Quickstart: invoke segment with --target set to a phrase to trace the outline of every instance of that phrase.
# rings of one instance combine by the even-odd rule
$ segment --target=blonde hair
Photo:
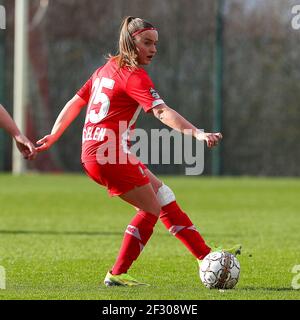
[[[110,58],[116,58],[119,68],[126,66],[132,68],[137,68],[138,64],[138,57],[136,47],[134,41],[133,34],[138,31],[145,28],[154,28],[152,24],[143,19],[130,16],[128,16],[123,19],[120,29],[119,46],[119,50],[116,56],[109,55]]]

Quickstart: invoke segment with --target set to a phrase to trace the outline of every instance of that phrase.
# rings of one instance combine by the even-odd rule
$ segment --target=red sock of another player
[[[117,259],[112,269],[112,274],[114,275],[124,273],[126,273],[134,261],[137,259],[153,232],[153,229],[158,219],[155,215],[144,211],[139,211],[127,227],[125,233],[120,251]]]
[[[199,259],[203,259],[211,250],[205,243],[205,242],[189,218],[180,208],[175,201],[174,201],[169,204],[165,206],[163,206],[160,215],[161,220],[172,235],[173,235],[181,241],[195,257]]]

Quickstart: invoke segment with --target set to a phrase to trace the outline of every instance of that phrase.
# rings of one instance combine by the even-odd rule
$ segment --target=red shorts
[[[101,165],[97,161],[93,162],[89,162],[81,163],[87,175],[96,182],[101,185],[107,187],[109,195],[114,196],[118,196],[127,192],[138,186],[142,186],[146,184],[150,183],[150,181],[144,170],[148,169],[143,163],[133,164],[129,163],[125,164],[109,164],[109,163]]]

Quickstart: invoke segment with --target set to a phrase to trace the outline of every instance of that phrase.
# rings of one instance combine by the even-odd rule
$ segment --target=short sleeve
[[[92,78],[88,79],[86,83],[77,91],[77,95],[79,96],[88,103],[89,99],[90,99],[92,84]]]
[[[137,72],[133,72],[127,80],[126,91],[127,94],[141,105],[145,112],[149,112],[150,110],[158,105],[163,104],[164,102],[154,88],[153,82],[145,71],[139,71]]]

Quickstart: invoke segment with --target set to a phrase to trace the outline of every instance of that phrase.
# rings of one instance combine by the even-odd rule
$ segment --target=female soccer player
[[[16,143],[17,147],[22,154],[25,159],[29,159],[31,160],[35,158],[36,154],[36,150],[33,144],[22,134],[21,133],[16,124],[11,117],[4,107],[0,104],[0,127],[5,129],[14,139]]]
[[[189,218],[181,209],[176,202],[174,193],[128,150],[128,134],[133,127],[141,109],[152,114],[167,126],[183,133],[186,129],[198,140],[206,141],[208,147],[214,147],[222,138],[221,133],[205,133],[199,130],[175,111],[166,105],[155,90],[154,85],[147,73],[142,66],[149,65],[157,53],[158,31],[152,24],[140,18],[126,17],[122,22],[119,41],[119,53],[115,56],[111,56],[107,63],[96,70],[74,97],[67,103],[59,115],[50,134],[38,141],[38,151],[46,150],[57,141],[64,131],[77,116],[84,106],[88,105],[83,133],[82,158],[83,167],[88,176],[99,184],[106,187],[110,195],[117,196],[134,206],[137,212],[126,229],[119,254],[113,267],[107,274],[104,281],[106,286],[120,285],[127,286],[144,285],[127,274],[128,269],[137,258],[151,236],[156,223],[159,218],[169,231],[182,242],[195,257],[200,261],[211,251]],[[112,149],[114,154],[107,161],[107,155]]]

